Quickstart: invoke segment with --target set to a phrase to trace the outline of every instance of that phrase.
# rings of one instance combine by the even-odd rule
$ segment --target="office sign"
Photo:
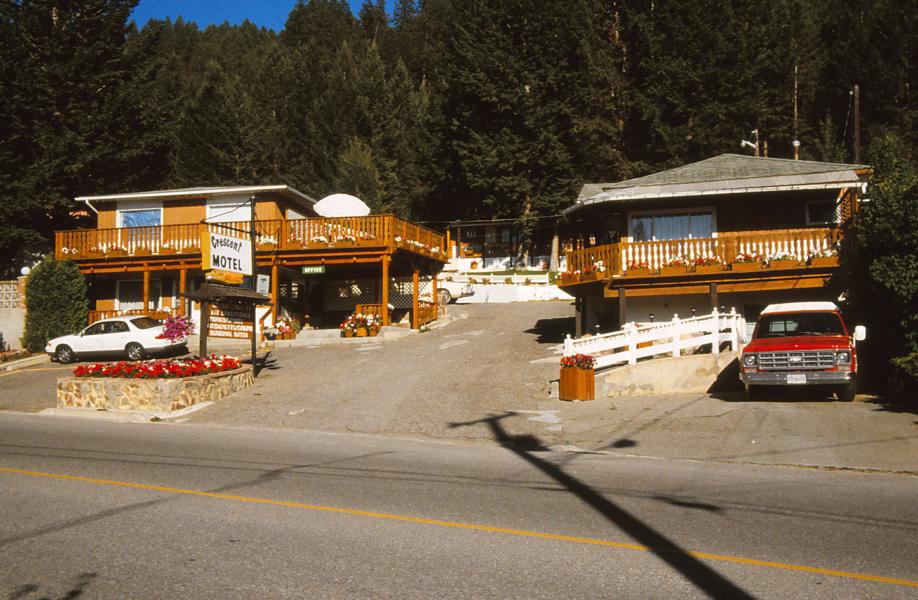
[[[250,240],[213,233],[205,230],[202,234],[202,270],[208,274],[208,279],[221,281],[228,283],[238,284],[242,283],[242,275],[252,275],[251,244]]]
[[[306,275],[325,274],[326,270],[325,265],[307,265],[302,267],[302,274]]]

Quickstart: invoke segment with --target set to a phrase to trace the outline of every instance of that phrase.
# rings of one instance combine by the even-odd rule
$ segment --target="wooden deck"
[[[333,254],[355,250],[373,250],[389,255],[400,250],[442,262],[447,260],[445,236],[424,227],[410,223],[391,215],[372,215],[364,217],[332,218],[316,218],[262,221],[256,222],[258,254],[277,253],[328,252]],[[208,224],[197,223],[131,228],[93,229],[60,231],[55,233],[55,256],[59,259],[108,262],[115,260],[123,261],[136,258],[146,261],[159,260],[170,262],[183,261],[201,255],[201,235],[208,227],[211,232],[242,238],[250,226],[249,222]]]
[[[661,293],[671,293],[676,286],[728,278],[740,273],[745,278],[773,279],[778,274],[783,279],[796,273],[802,275],[824,273],[838,264],[837,256],[818,257],[822,254],[833,254],[839,239],[838,230],[833,228],[797,229],[718,233],[718,237],[647,242],[624,242],[579,249],[567,253],[567,271],[558,279],[558,285],[566,287],[601,281],[607,284],[615,279],[618,284],[644,283],[648,287],[657,287]]]

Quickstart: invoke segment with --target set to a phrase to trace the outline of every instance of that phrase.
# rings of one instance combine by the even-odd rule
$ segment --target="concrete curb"
[[[213,405],[214,401],[205,401],[180,410],[174,411],[126,410],[102,410],[90,408],[60,407],[44,409],[36,414],[43,416],[91,419],[115,422],[142,423],[161,421],[172,421]]]
[[[0,366],[0,370],[5,371],[12,371],[36,365],[50,362],[50,356],[46,354],[40,354],[42,355],[32,356],[27,358],[9,362]]]

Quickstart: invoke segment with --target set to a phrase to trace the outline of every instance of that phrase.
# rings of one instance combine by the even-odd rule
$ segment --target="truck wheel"
[[[836,395],[839,401],[844,402],[850,402],[854,400],[856,393],[856,383],[853,381],[836,388]]]
[[[751,401],[760,399],[762,397],[761,390],[760,386],[745,385],[746,399]]]

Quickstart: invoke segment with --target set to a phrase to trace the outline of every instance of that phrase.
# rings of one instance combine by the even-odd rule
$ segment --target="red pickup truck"
[[[855,342],[866,338],[866,329],[862,326],[856,326],[851,336],[837,307],[832,302],[798,302],[768,305],[759,316],[752,339],[742,352],[740,377],[750,398],[754,397],[761,386],[829,385],[833,387],[839,400],[851,401],[855,398],[857,365]]]

